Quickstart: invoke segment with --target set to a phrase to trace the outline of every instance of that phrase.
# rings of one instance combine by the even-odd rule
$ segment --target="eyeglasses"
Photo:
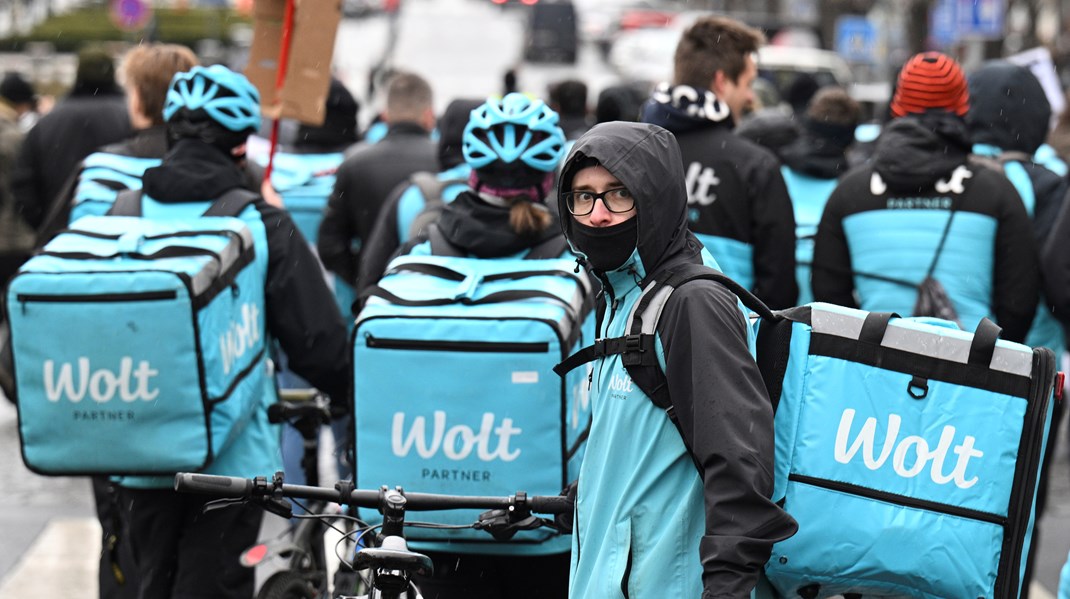
[[[592,214],[596,200],[601,199],[607,210],[613,213],[624,213],[633,209],[635,205],[634,198],[628,189],[622,187],[607,190],[601,193],[596,193],[592,191],[571,191],[564,194],[567,208],[573,216],[583,216]]]

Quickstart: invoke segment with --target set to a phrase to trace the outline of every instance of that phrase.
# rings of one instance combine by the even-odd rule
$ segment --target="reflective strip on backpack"
[[[963,364],[968,363],[972,340],[952,335],[935,335],[930,332],[916,330],[906,326],[889,326],[881,343],[882,347]],[[814,334],[825,334],[853,340],[859,340],[866,312],[851,310],[820,303],[812,306],[811,319]],[[1032,376],[1033,353],[997,345],[990,367],[994,370],[1025,377]]]

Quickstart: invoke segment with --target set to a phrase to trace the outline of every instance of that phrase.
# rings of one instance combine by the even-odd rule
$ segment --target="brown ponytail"
[[[546,230],[552,223],[552,217],[547,210],[526,199],[517,199],[510,208],[509,221],[511,229],[521,237],[534,236]]]

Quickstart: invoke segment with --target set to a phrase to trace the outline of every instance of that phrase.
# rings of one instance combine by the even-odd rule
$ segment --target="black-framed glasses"
[[[607,210],[613,213],[624,213],[633,209],[635,204],[634,198],[627,188],[622,187],[607,190],[600,193],[585,190],[568,192],[564,194],[567,208],[573,216],[583,216],[592,214],[596,200],[601,199]]]

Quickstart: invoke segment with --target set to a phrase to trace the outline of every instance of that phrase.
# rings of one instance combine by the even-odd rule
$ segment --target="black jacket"
[[[1032,160],[1039,147],[1046,141],[1051,114],[1050,104],[1040,83],[1028,69],[1005,61],[995,61],[986,64],[969,77],[970,109],[966,118],[972,143],[995,146],[1004,152],[1023,155],[1020,162],[1028,174],[1035,193],[1035,204],[1033,212],[1034,231],[1040,244],[1046,240],[1070,186],[1070,181]]]
[[[643,121],[661,126],[674,133],[679,144],[688,184],[689,227],[693,232],[736,240],[753,247],[754,293],[772,308],[783,308],[793,306],[799,296],[795,274],[795,228],[793,208],[775,155],[768,150],[733,133],[731,119],[726,108],[721,112],[703,110],[701,102],[691,102],[674,90],[659,90],[643,108]],[[710,107],[723,105],[709,92],[692,91]],[[708,174],[718,181],[711,185],[703,184],[703,177]]]
[[[969,145],[963,120],[946,112],[896,118],[884,128],[872,163],[847,174],[828,199],[815,240],[812,281],[815,299],[849,307],[897,312],[904,316],[911,314],[917,292],[908,283],[920,284],[932,262],[935,248],[948,220],[951,205],[958,210],[954,227],[963,233],[949,235],[938,265],[947,269],[936,277],[944,286],[962,319],[975,322],[982,316],[993,315],[1008,340],[1022,342],[1031,325],[1038,300],[1039,277],[1036,246],[1028,217],[1015,188],[1000,171],[967,162]],[[960,166],[970,172],[961,195],[940,189],[940,183],[949,181]],[[882,281],[876,277],[890,277],[905,281],[908,285]],[[991,271],[976,271],[976,264],[990,264]]]
[[[325,283],[316,257],[287,212],[258,199],[254,205],[264,223],[268,241],[268,269],[265,296],[267,329],[287,354],[289,368],[332,397],[336,405],[343,405],[340,400],[348,403],[348,381],[346,328],[332,294]],[[228,156],[211,146],[192,140],[182,140],[165,157],[162,166],[147,169],[143,178],[145,193],[155,200],[165,203],[202,202],[218,198],[228,190],[245,185],[245,175]]]
[[[632,572],[650,572],[651,560],[659,562],[654,569],[672,579],[681,571],[694,571],[690,566],[668,562],[676,558],[694,564],[695,555],[666,556],[681,543],[698,548],[704,597],[748,597],[775,543],[794,534],[798,527],[791,517],[772,502],[774,452],[772,407],[756,364],[749,351],[747,325],[735,296],[719,283],[703,280],[687,283],[671,294],[655,329],[664,349],[665,371],[670,397],[692,460],[675,454],[683,449],[676,443],[657,444],[645,453],[635,447],[645,447],[666,428],[676,434],[666,415],[629,383],[615,387],[607,379],[621,369],[619,357],[599,358],[594,364],[591,392],[594,418],[579,484],[580,505],[576,525],[581,545],[577,580],[588,581],[606,556],[590,555],[614,531],[590,530],[591,520],[615,513],[622,523],[631,522]],[[679,264],[701,262],[702,246],[688,229],[686,187],[678,147],[672,133],[651,124],[614,122],[597,125],[576,142],[563,168],[560,187],[567,191],[586,157],[595,158],[633,194],[638,222],[636,249],[631,258],[615,271],[598,274],[606,292],[599,298],[604,316],[599,336],[616,335],[648,279]],[[644,481],[666,477],[674,481],[694,474],[695,464],[701,469],[696,485],[703,490],[703,498],[681,496],[679,490],[646,488]],[[682,505],[694,506],[698,520],[705,516],[702,539],[686,536],[692,523],[644,515],[679,513]],[[573,217],[561,217],[564,234],[579,254],[584,250],[575,237]],[[650,464],[673,464],[662,472],[633,472]],[[645,534],[662,540],[657,549],[644,554],[651,541]],[[594,461],[624,460],[624,470]],[[558,197],[559,213],[568,214],[562,197]],[[698,579],[683,582],[697,588]],[[622,398],[621,386],[631,394]],[[648,428],[634,430],[640,422]]]
[[[352,285],[356,285],[360,251],[353,247],[369,239],[379,211],[397,185],[416,171],[438,171],[437,148],[424,129],[413,123],[399,123],[391,126],[385,137],[373,145],[359,144],[352,149],[338,170],[336,182],[319,230],[317,249],[324,266]]]
[[[28,132],[19,153],[12,180],[12,189],[17,208],[26,222],[36,230],[40,227],[57,196],[81,160],[100,147],[127,137],[132,131],[123,95],[71,95],[60,103]]]

